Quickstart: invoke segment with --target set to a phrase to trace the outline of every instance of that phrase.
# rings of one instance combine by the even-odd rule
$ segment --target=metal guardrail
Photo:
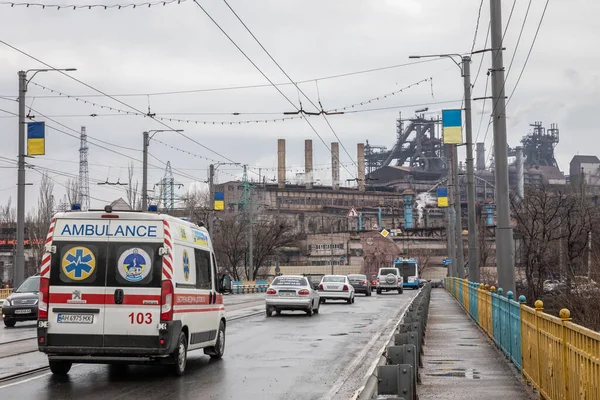
[[[0,287],[0,300],[6,299],[11,294],[12,294],[13,289],[11,288],[7,288],[1,289]]]
[[[431,290],[431,284],[425,284],[418,295],[412,300],[397,327],[394,336],[378,361],[374,371],[369,377],[356,400],[377,399],[378,395],[386,395],[386,399],[395,400],[417,400],[417,387],[421,382],[419,368],[423,365],[421,359],[425,337]]]
[[[546,400],[573,400],[577,399],[600,400],[600,333],[591,330],[571,322],[569,309],[561,309],[559,317],[543,313],[543,301],[537,300],[534,308],[525,305],[526,297],[521,295],[516,303],[512,298],[512,292],[508,292],[506,297],[502,296],[502,290],[456,278],[446,278],[445,287],[459,302],[475,321],[514,364],[521,370],[523,378]]]

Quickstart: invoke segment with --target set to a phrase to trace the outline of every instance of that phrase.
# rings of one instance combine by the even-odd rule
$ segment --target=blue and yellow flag
[[[448,193],[446,188],[438,188],[437,191],[437,199],[438,207],[448,207]]]
[[[454,110],[442,110],[443,140],[444,144],[462,144],[462,113],[460,109]]]
[[[214,197],[214,210],[218,210],[219,211],[224,210],[224,192],[215,192]]]
[[[27,125],[27,154],[31,156],[41,155],[45,154],[45,122],[28,122]]]

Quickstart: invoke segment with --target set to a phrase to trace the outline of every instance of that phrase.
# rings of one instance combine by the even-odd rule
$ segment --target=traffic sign
[[[348,218],[357,218],[359,217],[359,213],[358,212],[354,206],[352,206],[347,215]]]
[[[340,256],[340,261],[342,261],[342,263],[345,259],[345,257],[344,256]]]
[[[387,237],[389,234],[389,232],[385,229],[383,229],[380,233],[383,237]]]
[[[374,230],[378,230],[379,228],[378,224],[377,223],[373,223],[372,225],[372,229]]]
[[[446,258],[442,260],[442,264],[445,265],[453,264],[452,263],[452,259],[450,258]]]

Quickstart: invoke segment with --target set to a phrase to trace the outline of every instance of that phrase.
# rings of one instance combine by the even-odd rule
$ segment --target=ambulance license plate
[[[58,314],[57,319],[57,323],[72,323],[85,324],[89,324],[93,323],[93,315],[87,314]]]

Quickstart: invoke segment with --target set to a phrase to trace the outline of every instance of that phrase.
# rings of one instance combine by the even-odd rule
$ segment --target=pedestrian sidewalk
[[[495,349],[492,343],[466,313],[454,298],[443,289],[433,289],[431,295],[430,311],[425,339],[423,365],[420,370],[422,382],[418,392],[420,400],[448,400],[453,399],[468,400],[472,399],[499,400],[524,400],[532,398],[520,380],[520,375],[516,369],[506,361],[503,355]]]

